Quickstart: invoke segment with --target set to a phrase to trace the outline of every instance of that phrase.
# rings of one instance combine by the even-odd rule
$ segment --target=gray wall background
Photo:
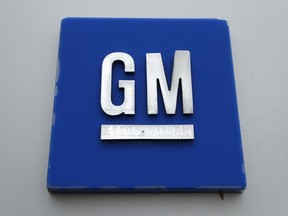
[[[0,215],[6,216],[15,215],[126,215],[235,215],[283,215],[288,212],[288,112],[288,24],[288,0],[244,0],[240,1],[218,0],[178,0],[174,1],[154,0],[137,1],[125,0],[98,0],[66,1],[0,0]],[[241,194],[225,194],[225,201],[221,200],[217,194],[106,194],[50,195],[45,189],[51,122],[60,19],[68,16],[111,17],[163,17],[208,18],[213,17],[228,18],[230,25],[235,73],[248,185],[247,190]]]

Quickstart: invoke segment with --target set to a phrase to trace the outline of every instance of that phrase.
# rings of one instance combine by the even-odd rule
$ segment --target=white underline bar
[[[101,140],[194,140],[194,126],[191,124],[187,125],[101,125]]]

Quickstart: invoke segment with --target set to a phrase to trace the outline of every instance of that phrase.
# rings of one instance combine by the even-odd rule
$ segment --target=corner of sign
[[[245,175],[244,180],[241,186],[241,191],[244,191],[247,187],[247,182],[246,177]]]
[[[244,183],[242,186],[242,191],[243,191],[247,188],[247,184],[246,179]]]
[[[46,188],[49,193],[54,193],[55,192],[55,188],[52,186],[47,182],[46,184]]]
[[[229,29],[229,22],[228,18],[217,18],[218,21],[220,21],[224,22],[227,26]]]
[[[79,19],[82,19],[79,17],[62,17],[60,23],[61,29],[67,24],[68,24],[72,21]]]
[[[242,170],[244,177],[243,175],[244,180],[243,178],[243,184],[241,186],[241,190],[244,191],[247,187],[247,179],[246,174],[245,165],[243,162],[242,166]]]
[[[48,174],[46,182],[46,188],[49,193],[51,193],[55,192],[55,186],[53,186],[50,182],[49,176],[49,172],[48,170]]]
[[[70,17],[62,17],[61,20],[61,25],[70,20],[72,18]]]

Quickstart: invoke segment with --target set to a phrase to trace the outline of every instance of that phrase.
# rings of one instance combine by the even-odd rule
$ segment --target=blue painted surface
[[[232,59],[228,25],[226,21],[214,19],[107,19],[85,18],[67,18],[62,21],[59,48],[58,73],[56,83],[53,120],[47,182],[47,190],[57,192],[82,191],[200,191],[206,190],[213,191],[225,190],[240,191],[246,187],[246,183],[237,105]],[[161,53],[168,83],[170,83],[175,50],[190,50],[191,56],[194,111],[194,115],[182,115],[181,91],[179,91],[176,115],[166,115],[161,96],[158,99],[159,115],[148,116],[147,111],[146,74],[146,65],[145,54],[154,52]],[[136,81],[136,114],[131,116],[120,115],[111,117],[103,112],[100,105],[101,64],[105,56],[110,53],[119,51],[129,53],[135,61],[135,73],[124,73],[122,64],[116,64],[113,68],[113,90],[112,99],[115,104],[121,104],[123,100],[123,92],[118,89],[118,81],[131,79]],[[100,128],[101,124],[193,124],[195,129],[195,141],[100,141]]]

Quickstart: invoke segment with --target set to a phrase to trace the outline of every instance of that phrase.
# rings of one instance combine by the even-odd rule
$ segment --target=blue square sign
[[[241,140],[228,24],[225,20],[213,19],[116,19],[94,18],[66,18],[62,21],[61,26],[51,139],[47,184],[48,190],[52,192],[96,192],[123,191],[127,192],[144,191],[242,191],[246,186],[246,182]]]

